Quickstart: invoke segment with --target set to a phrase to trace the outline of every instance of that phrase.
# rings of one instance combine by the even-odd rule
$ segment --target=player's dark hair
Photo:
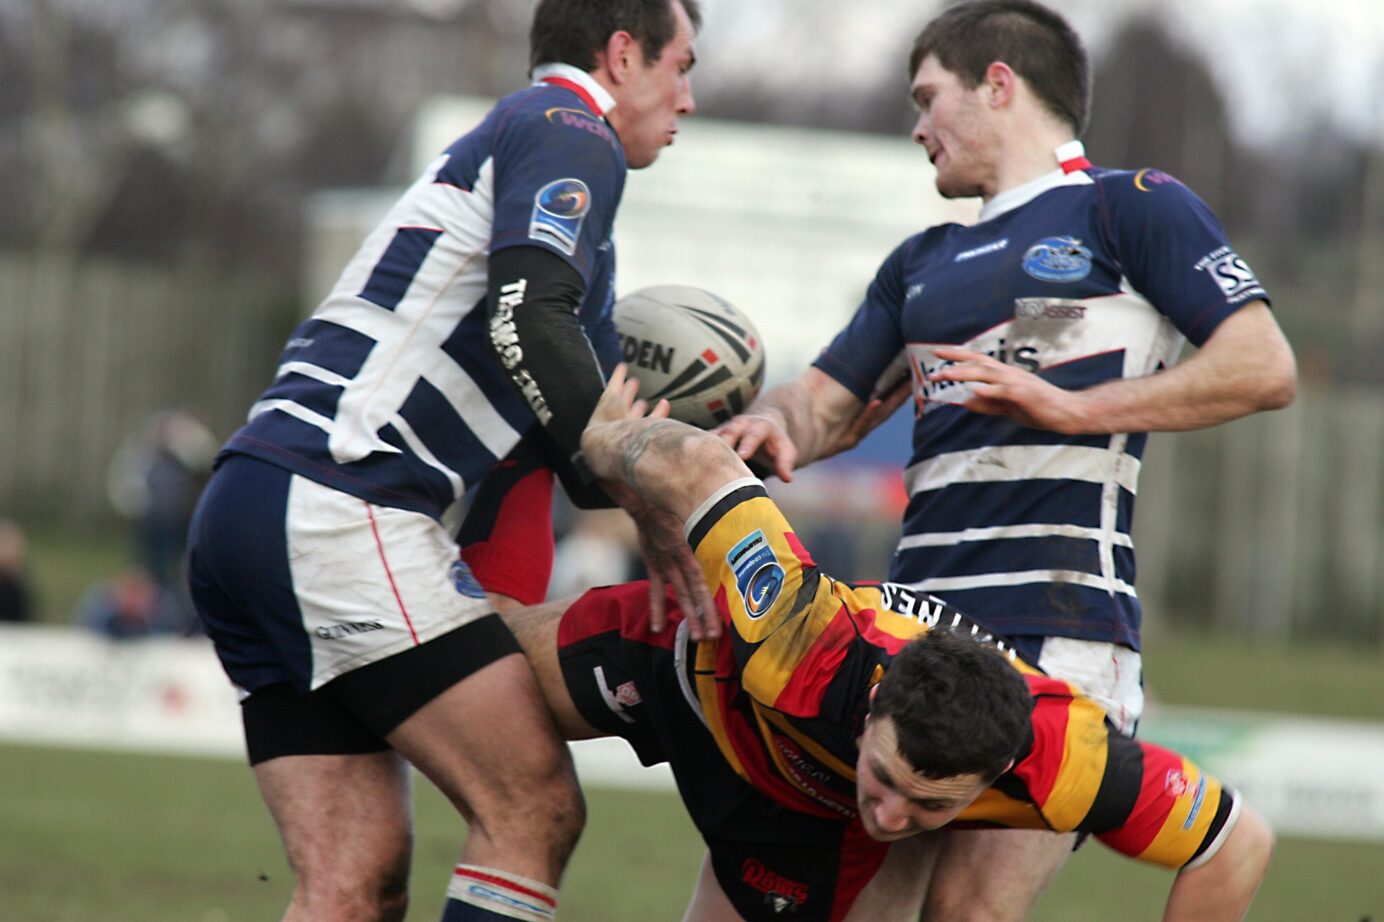
[[[646,63],[653,63],[676,34],[677,21],[673,7],[674,2],[680,2],[696,30],[701,26],[701,14],[698,0],[541,0],[535,12],[530,35],[530,68],[547,63],[565,63],[589,72],[597,67],[597,52],[604,50],[611,35],[618,31],[625,31],[639,41]]]
[[[990,63],[1003,62],[1026,81],[1050,112],[1068,122],[1078,137],[1086,130],[1092,93],[1089,61],[1080,38],[1061,15],[1031,0],[975,0],[954,5],[932,19],[915,40],[909,60],[908,80],[912,80],[926,56],[934,55],[943,68],[956,75],[967,88],[974,88],[983,80]]]
[[[870,709],[872,718],[892,717],[900,753],[917,772],[934,780],[973,773],[991,781],[1003,772],[1028,740],[1033,699],[1023,678],[1002,653],[968,635],[935,629],[910,640],[893,660],[879,685]]]

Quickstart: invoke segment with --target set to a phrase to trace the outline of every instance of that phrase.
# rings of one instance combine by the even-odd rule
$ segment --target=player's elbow
[[[1266,363],[1266,367],[1260,379],[1258,390],[1259,410],[1277,410],[1288,406],[1295,399],[1297,391],[1297,372],[1295,359],[1290,348],[1284,343],[1282,349]]]

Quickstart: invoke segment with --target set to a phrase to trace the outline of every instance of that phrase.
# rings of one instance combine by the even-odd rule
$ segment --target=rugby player
[[[724,427],[723,436],[746,458],[757,456],[783,478],[823,454],[822,447],[901,372],[918,410],[905,482],[909,500],[888,579],[939,595],[1009,637],[1026,659],[1094,696],[1122,732],[1134,733],[1143,702],[1132,518],[1147,432],[1203,428],[1289,403],[1297,379],[1293,354],[1269,308],[1266,291],[1204,203],[1176,179],[1156,170],[1115,170],[1093,167],[1079,142],[1088,115],[1090,69],[1081,41],[1061,16],[1030,0],[979,0],[950,5],[917,36],[908,61],[909,91],[920,112],[912,135],[934,165],[937,190],[946,197],[980,196],[979,222],[936,226],[906,240],[884,261],[852,319],[804,374],[767,393]],[[1071,852],[1073,837],[1021,831],[970,831],[951,835],[926,918],[1020,920]],[[1178,365],[1184,340],[1198,348]]]
[[[496,600],[534,666],[542,689],[567,739],[622,736],[645,764],[669,762],[686,806],[709,848],[686,920],[902,920],[918,917],[942,839],[921,835],[944,826],[973,825],[1088,832],[1127,855],[1177,869],[1166,905],[1165,921],[1240,919],[1264,875],[1273,843],[1269,827],[1232,790],[1178,754],[1121,735],[1092,698],[1024,663],[1005,643],[942,601],[895,584],[846,584],[821,571],[745,463],[716,436],[646,412],[620,367],[613,376],[581,443],[596,475],[625,483],[680,518],[726,625],[721,637],[693,640],[673,606],[670,631],[651,630],[646,587],[638,583],[594,589],[577,599],[520,607]],[[529,533],[525,517],[499,512],[487,527],[516,541]]]
[[[610,234],[628,169],[651,165],[694,107],[689,79],[699,15],[696,0],[541,0],[530,33],[534,84],[500,101],[479,126],[443,151],[368,237],[327,298],[285,345],[275,380],[224,448],[191,528],[190,581],[193,598],[227,674],[240,691],[249,759],[297,881],[286,919],[330,922],[404,918],[411,849],[410,762],[443,791],[470,825],[444,909],[447,922],[553,919],[559,878],[583,825],[583,805],[570,760],[519,647],[472,578],[444,521],[450,508],[524,437],[541,433],[580,491],[579,438],[619,352],[610,315],[614,260]],[[642,528],[650,571],[668,576],[686,605],[712,607],[676,521],[630,495],[622,497]]]

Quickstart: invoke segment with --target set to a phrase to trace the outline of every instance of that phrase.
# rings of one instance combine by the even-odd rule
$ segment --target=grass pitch
[[[235,761],[6,745],[0,753],[0,922],[233,922],[279,918],[292,888],[277,837],[246,767]],[[656,922],[681,918],[703,849],[674,794],[589,789],[590,822],[564,884],[561,917],[566,922]],[[1350,922],[1384,918],[1384,846],[1290,840],[1281,841],[1270,875],[1249,918],[1258,922]],[[1033,922],[1135,922],[1159,919],[1171,873],[1133,863],[1091,842],[1077,854],[1031,916]],[[410,919],[435,921],[440,915],[442,896],[463,828],[441,796],[421,780],[416,789],[417,828]]]

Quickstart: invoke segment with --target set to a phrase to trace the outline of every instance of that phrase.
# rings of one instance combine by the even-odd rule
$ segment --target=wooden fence
[[[171,272],[0,253],[0,515],[82,524],[109,520],[113,514],[105,494],[106,466],[119,443],[156,411],[182,405],[199,411],[220,438],[235,429],[254,397],[269,382],[281,345],[301,310],[291,299],[252,282],[231,283],[190,272]]]

